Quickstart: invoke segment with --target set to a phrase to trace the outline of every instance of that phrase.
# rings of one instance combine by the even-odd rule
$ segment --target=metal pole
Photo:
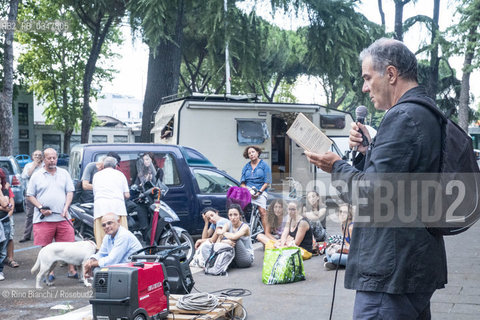
[[[224,0],[225,21],[225,34],[226,38],[225,57],[225,70],[226,76],[226,94],[230,95],[231,93],[230,75],[229,54],[229,45],[227,35],[227,1],[229,0]]]

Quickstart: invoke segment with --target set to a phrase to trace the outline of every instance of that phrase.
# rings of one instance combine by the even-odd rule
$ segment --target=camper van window
[[[345,127],[345,115],[321,115],[320,118],[320,124],[321,128],[326,129],[344,129]]]
[[[237,119],[237,140],[240,145],[244,145],[259,144],[263,143],[269,137],[269,133],[267,125],[264,119]]]
[[[201,194],[225,194],[231,186],[238,186],[235,182],[216,172],[203,169],[195,169],[194,172],[195,177],[198,184],[199,188]]]
[[[156,179],[160,179],[166,186],[177,186],[181,184],[181,182],[175,161],[172,155],[168,153],[150,153],[153,157],[152,162],[156,171]],[[134,152],[118,152],[121,158],[121,160],[117,168],[124,173],[127,179],[128,184],[130,185],[134,183],[137,177],[137,163],[144,153]],[[95,155],[95,161],[100,161],[107,153],[100,153]]]

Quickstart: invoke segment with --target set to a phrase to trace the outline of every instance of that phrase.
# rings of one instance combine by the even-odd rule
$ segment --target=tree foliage
[[[356,12],[354,7],[350,1],[306,1],[310,19],[310,25],[308,26],[307,39],[308,52],[305,63],[307,64],[309,74],[317,76],[324,90],[328,107],[337,108],[342,104],[344,110],[350,111],[357,105],[362,102],[360,68],[358,57],[360,51],[383,34],[381,27],[369,21],[362,15]]]
[[[37,0],[33,1],[26,1],[20,12],[20,19],[25,20],[47,21],[58,20],[68,21],[70,30],[59,32],[23,32],[18,34],[18,40],[23,46],[23,52],[20,56],[21,70],[24,75],[25,82],[41,103],[45,104],[45,114],[47,124],[52,124],[54,128],[63,132],[65,139],[63,153],[69,153],[70,138],[74,130],[79,128],[79,122],[82,117],[82,102],[83,94],[81,88],[90,51],[88,49],[91,45],[91,38],[86,26],[80,22],[72,7],[64,4],[57,0]],[[99,84],[103,81],[110,81],[113,70],[106,68],[97,68],[93,80],[92,96],[97,96],[101,88]],[[101,57],[112,58],[112,53],[106,47],[102,53]]]
[[[90,50],[87,62],[85,66],[85,71],[83,79],[83,99],[81,133],[81,143],[88,143],[90,129],[92,125],[92,112],[90,106],[91,87],[96,69],[97,62],[101,54],[105,41],[107,48],[110,41],[119,42],[117,26],[125,14],[126,6],[129,0],[91,0],[87,1],[77,0],[65,0],[63,1],[73,6],[78,16],[91,35]]]
[[[480,38],[480,0],[462,0],[462,6],[458,7],[458,11],[461,16],[458,24],[449,30],[458,37],[452,48],[451,54],[463,55],[464,59],[462,71],[463,71],[461,88],[459,101],[458,116],[458,120],[459,126],[466,131],[468,131],[468,125],[471,118],[470,99],[470,76],[473,70],[480,66],[480,56],[479,52],[480,46],[479,42]]]
[[[181,59],[181,49],[182,45],[185,5],[186,3],[190,4],[190,1],[179,0],[165,1],[160,2],[155,0],[139,0],[141,1],[130,2],[128,8],[130,12],[130,18],[131,24],[134,29],[141,28],[142,39],[149,47],[149,55],[147,81],[143,107],[141,140],[146,143],[151,141],[152,116],[154,110],[158,105],[163,97],[177,94],[178,89]]]

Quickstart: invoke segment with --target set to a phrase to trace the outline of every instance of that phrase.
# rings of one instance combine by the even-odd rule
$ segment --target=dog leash
[[[70,220],[65,216],[64,218],[69,224],[73,229],[76,235],[81,238],[82,241],[85,241],[85,239],[75,228]],[[52,211],[52,214],[57,214],[62,215],[62,213]],[[40,219],[44,219],[42,218],[46,217],[42,214],[40,217]]]

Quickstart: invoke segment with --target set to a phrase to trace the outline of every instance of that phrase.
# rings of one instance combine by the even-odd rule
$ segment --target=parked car
[[[59,166],[62,166],[67,167],[69,163],[69,158],[71,157],[67,154],[61,153],[59,154],[58,155],[57,165]]]
[[[32,160],[30,156],[31,155],[25,154],[18,154],[20,155],[16,155],[15,158],[20,168],[23,169],[26,164],[33,161]]]
[[[15,201],[16,211],[19,212],[23,211],[24,207],[24,198],[26,187],[26,181],[21,178],[21,170],[17,162],[13,156],[0,156],[0,166],[8,177],[8,181],[10,184],[15,197],[14,199]]]
[[[175,224],[187,230],[190,234],[195,235],[201,234],[204,225],[204,221],[200,213],[205,207],[215,207],[226,217],[226,193],[231,186],[239,186],[239,182],[224,172],[216,168],[204,155],[192,148],[175,145],[149,144],[137,144],[81,144],[73,147],[70,156],[69,171],[76,186],[81,178],[84,169],[89,162],[98,161],[110,151],[116,151],[120,156],[119,170],[123,172],[127,178],[129,185],[134,184],[137,177],[137,162],[142,161],[141,157],[148,152],[153,154],[153,162],[157,172],[157,177],[169,187],[169,192],[162,198],[177,214],[181,221]]]

